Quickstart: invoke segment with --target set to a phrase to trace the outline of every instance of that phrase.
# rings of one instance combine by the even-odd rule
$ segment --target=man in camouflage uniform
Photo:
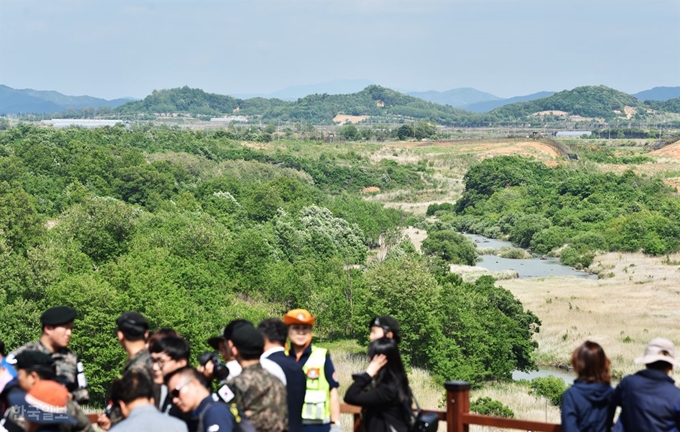
[[[22,393],[28,392],[36,383],[43,381],[49,381],[54,379],[54,363],[52,357],[44,352],[24,350],[16,356],[16,361],[15,365],[18,375],[17,380]],[[79,406],[74,401],[70,400],[67,403],[67,414],[76,420],[76,425],[66,424],[61,424],[60,429],[64,432],[95,432],[87,416]],[[0,423],[0,427],[4,427],[8,432],[20,432],[25,430],[25,420],[21,411],[16,407],[12,407],[6,411],[5,416]]]
[[[119,377],[123,376],[129,371],[136,371],[145,375],[153,385],[154,397],[157,401],[160,397],[160,387],[154,384],[153,374],[151,366],[151,358],[148,350],[146,346],[146,342],[149,332],[149,324],[145,317],[137,312],[132,311],[122,314],[116,321],[118,329],[117,334],[118,341],[127,354],[128,359]],[[120,422],[124,419],[120,409],[117,405],[112,407],[109,412],[108,416],[103,414],[98,418],[98,424],[102,429],[107,430],[112,426]]]
[[[74,320],[77,312],[71,308],[61,306],[50,308],[41,315],[42,335],[38,341],[28,343],[8,355],[7,362],[14,363],[17,355],[24,351],[40,351],[50,355],[54,362],[56,381],[64,385],[69,391],[75,401],[81,404],[87,403],[90,399],[83,367],[77,356],[67,348],[71,338]]]
[[[233,398],[236,404],[245,414],[258,432],[280,432],[288,430],[288,414],[286,389],[280,379],[263,369],[259,360],[264,348],[264,340],[262,334],[248,321],[235,327],[231,339],[227,341],[242,369],[242,373],[226,382],[228,387],[233,392],[233,396],[218,393],[226,402]]]

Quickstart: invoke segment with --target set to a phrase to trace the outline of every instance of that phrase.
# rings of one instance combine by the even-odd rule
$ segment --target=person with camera
[[[221,362],[219,356],[213,352],[206,351],[197,357],[198,362],[197,371],[203,375],[211,388],[214,382],[216,382],[218,386],[225,383],[229,375],[229,368]]]
[[[178,419],[163,414],[154,406],[154,384],[147,374],[139,370],[132,369],[124,374],[122,378],[114,381],[111,392],[111,398],[113,402],[120,410],[123,420],[117,423],[110,431],[115,432],[158,431],[169,432],[188,432],[186,423]]]

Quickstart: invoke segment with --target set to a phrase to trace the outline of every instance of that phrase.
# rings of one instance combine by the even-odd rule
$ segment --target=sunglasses
[[[183,384],[170,391],[170,396],[171,394],[172,398],[179,398],[180,394],[180,391],[186,386],[192,382],[190,381],[188,381]]]

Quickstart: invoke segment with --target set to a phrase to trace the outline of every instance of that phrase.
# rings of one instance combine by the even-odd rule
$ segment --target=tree
[[[439,257],[447,262],[455,264],[461,264],[473,266],[476,262],[477,256],[475,245],[468,239],[464,236],[454,231],[447,230],[436,231],[428,232],[428,236],[422,243],[421,248],[424,254]]]
[[[362,136],[357,127],[350,123],[351,124],[346,124],[342,126],[338,129],[338,136],[348,141],[356,141],[360,140]]]

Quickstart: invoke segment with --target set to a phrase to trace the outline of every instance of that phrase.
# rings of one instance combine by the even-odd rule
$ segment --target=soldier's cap
[[[394,341],[398,343],[402,340],[401,339],[399,333],[399,323],[393,317],[386,315],[374,317],[370,322],[369,327],[379,327],[384,329],[385,333],[392,332]]]
[[[262,333],[254,327],[253,323],[245,322],[243,323],[239,323],[234,329],[229,339],[238,350],[243,350],[252,351],[263,350],[264,346],[264,339]]]
[[[41,380],[35,384],[27,393],[19,392],[11,392],[9,396],[10,405],[17,407],[26,419],[32,423],[41,424],[65,424],[74,425],[77,423],[75,419],[67,413],[67,403],[69,399],[69,392],[65,387],[55,381],[47,380]]]
[[[293,309],[285,314],[281,320],[288,326],[296,324],[303,325],[307,325],[314,326],[316,317],[311,315],[309,311],[305,309]]]
[[[15,361],[14,367],[18,370],[19,369],[28,369],[37,366],[53,366],[53,360],[52,356],[43,352],[34,350],[26,350],[17,354],[14,359]]]
[[[133,311],[123,313],[120,317],[115,320],[119,330],[131,336],[143,336],[149,329],[149,324],[146,318],[142,315]]]
[[[68,307],[62,306],[53,307],[44,312],[41,316],[40,320],[43,325],[54,326],[62,325],[71,322],[75,320],[76,314],[76,310]]]

